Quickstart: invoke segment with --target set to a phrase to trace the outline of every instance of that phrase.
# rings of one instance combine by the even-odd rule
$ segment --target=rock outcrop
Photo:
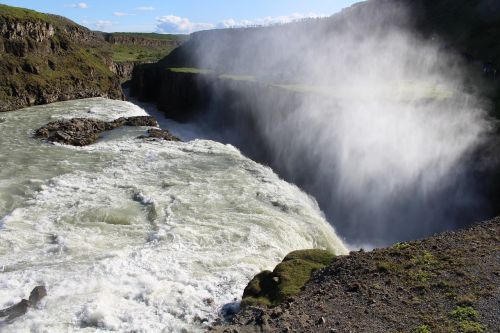
[[[264,271],[255,276],[248,284],[243,293],[242,306],[258,305],[273,306],[279,305],[284,300],[298,293],[303,286],[307,283],[313,273],[318,270],[326,267],[336,256],[328,251],[317,249],[311,250],[303,250],[291,252],[283,260],[273,271]]]
[[[75,118],[67,120],[62,120],[49,123],[35,131],[34,138],[43,139],[52,142],[76,146],[84,146],[92,144],[98,140],[102,132],[111,130],[125,126],[142,126],[157,127],[158,124],[154,118],[149,116],[140,116],[136,117],[119,118],[115,120],[108,122],[96,119],[88,118]],[[164,133],[162,138],[174,141],[179,141],[173,136],[168,137]]]
[[[125,61],[127,62],[113,62],[112,66],[110,67],[111,71],[117,75],[120,79],[121,82],[125,82],[131,79],[133,71],[136,65],[140,64],[144,64],[144,62],[131,62]]]
[[[102,35],[93,32],[71,21],[59,16],[44,14],[29,10],[19,8],[0,5],[0,75],[2,79],[0,83],[0,111],[8,111],[34,105],[45,104],[57,101],[101,96],[117,99],[124,99],[118,76],[111,72],[112,60],[109,46],[105,41]]]

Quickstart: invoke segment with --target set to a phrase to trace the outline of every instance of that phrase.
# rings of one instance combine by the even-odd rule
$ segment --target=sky
[[[302,18],[308,17],[329,16],[361,0],[131,0],[78,0],[74,1],[54,0],[0,0],[0,3],[64,16],[91,29],[109,32],[142,32],[181,33],[185,34],[200,30],[253,25],[264,25],[276,23],[283,23]]]

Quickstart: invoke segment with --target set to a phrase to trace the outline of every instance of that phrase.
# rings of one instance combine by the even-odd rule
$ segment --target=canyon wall
[[[2,79],[0,83],[0,111],[8,111],[30,106],[50,103],[58,101],[101,96],[116,99],[122,99],[123,95],[120,85],[120,80],[110,69],[113,65],[110,51],[101,34],[93,32],[62,17],[44,14],[29,10],[0,5],[0,75]]]

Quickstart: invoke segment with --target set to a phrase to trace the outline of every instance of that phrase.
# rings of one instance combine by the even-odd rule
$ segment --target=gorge
[[[349,7],[330,17],[305,19],[287,24],[199,31],[188,36],[145,33],[105,33],[88,29],[62,17],[0,4],[0,332],[205,332],[497,332],[500,268],[499,246],[500,182],[499,87],[496,71],[500,58],[496,40],[500,31],[500,6],[494,1],[369,0]],[[35,302],[28,296],[32,290],[43,290],[43,296]],[[17,305],[25,306],[18,316],[9,315]]]

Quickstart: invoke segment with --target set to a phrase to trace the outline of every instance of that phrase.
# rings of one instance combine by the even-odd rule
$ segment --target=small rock
[[[181,141],[179,138],[173,135],[168,131],[167,130],[155,129],[149,129],[148,131],[148,135],[146,136],[141,136],[137,138],[141,139],[152,138],[162,139],[168,141]]]
[[[29,304],[29,301],[25,299],[18,303],[8,308],[1,310],[0,311],[0,317],[7,317],[7,321],[10,321],[23,315],[27,313],[28,308]]]
[[[29,299],[29,305],[32,306],[36,306],[40,301],[42,299],[46,296],[47,296],[47,292],[45,286],[38,286],[34,288],[30,294]]]

